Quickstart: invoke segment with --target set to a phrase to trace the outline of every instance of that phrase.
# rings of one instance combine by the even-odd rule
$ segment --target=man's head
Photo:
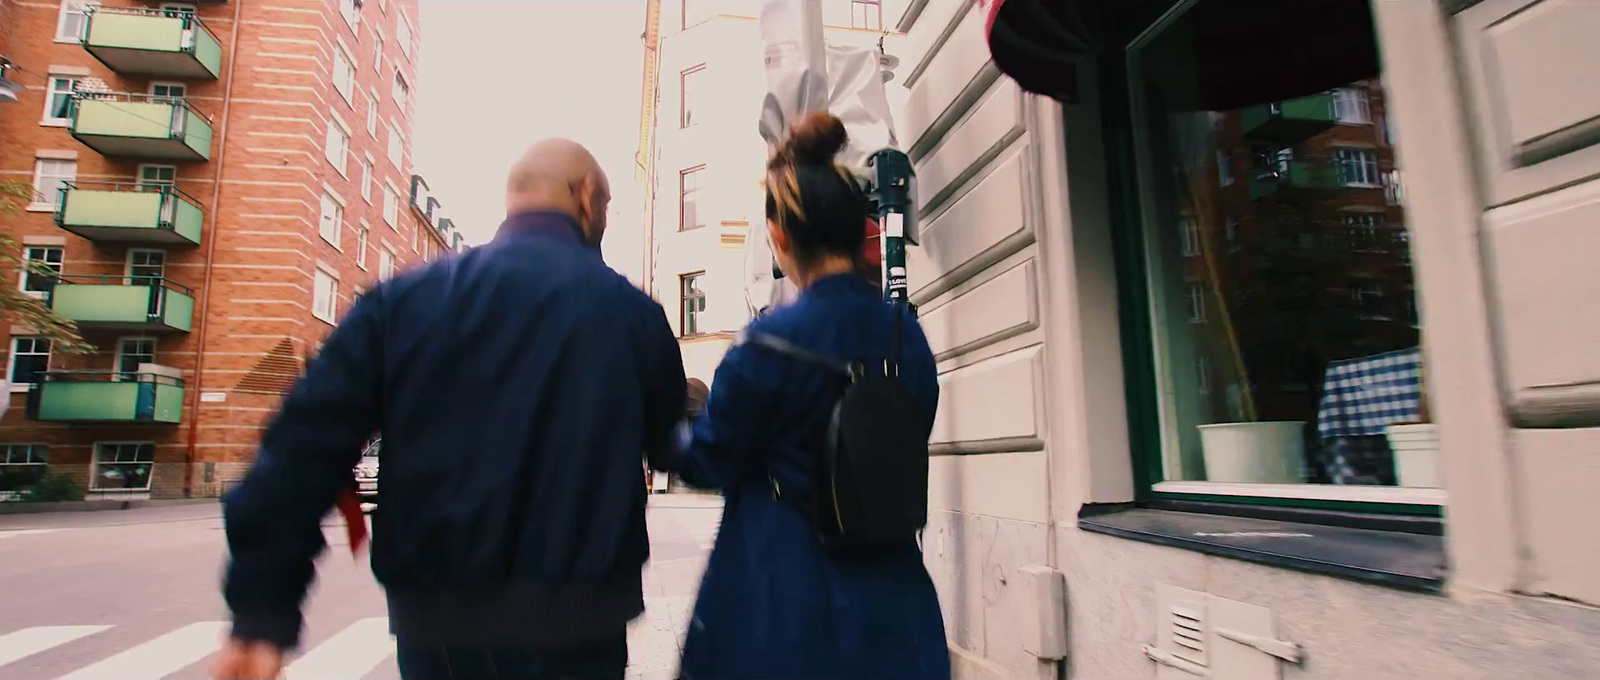
[[[544,210],[564,213],[577,220],[590,244],[599,246],[606,227],[606,216],[610,199],[609,182],[594,157],[581,145],[568,139],[551,138],[538,142],[528,148],[512,167],[507,184],[507,214]]]

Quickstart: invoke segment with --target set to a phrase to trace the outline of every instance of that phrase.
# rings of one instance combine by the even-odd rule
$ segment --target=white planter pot
[[[1402,487],[1425,488],[1441,488],[1439,469],[1440,465],[1437,426],[1433,424],[1390,425],[1386,430],[1386,436],[1394,458],[1398,485]]]
[[[1199,426],[1207,481],[1243,483],[1300,483],[1304,478],[1304,446],[1302,421],[1227,423]]]

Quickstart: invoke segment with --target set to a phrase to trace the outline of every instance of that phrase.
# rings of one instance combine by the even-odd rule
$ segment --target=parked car
[[[379,453],[381,449],[381,437],[370,442],[363,451],[361,459],[355,469],[355,473],[358,487],[357,492],[362,503],[376,505],[378,501],[378,493]]]

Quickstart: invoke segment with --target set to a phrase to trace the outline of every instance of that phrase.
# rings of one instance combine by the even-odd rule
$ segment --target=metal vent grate
[[[1207,665],[1204,628],[1204,616],[1201,611],[1183,606],[1174,606],[1171,610],[1171,638],[1173,655],[1200,666]]]

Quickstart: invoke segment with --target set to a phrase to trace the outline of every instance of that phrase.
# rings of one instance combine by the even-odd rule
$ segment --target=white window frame
[[[126,343],[133,342],[149,342],[151,350],[149,354],[149,361],[144,363],[156,363],[156,357],[159,350],[158,338],[154,336],[122,336],[117,338],[117,342],[113,366],[113,381],[126,381],[125,375],[130,372],[122,371],[123,360],[130,355],[126,352]]]
[[[177,175],[177,166],[170,164],[144,163],[137,166],[136,187],[141,190],[148,190],[156,188],[174,188]],[[171,170],[172,180],[168,181],[159,179],[151,180],[146,177],[146,173],[151,170]]]
[[[877,0],[851,0],[851,28],[878,31],[882,31],[882,4]],[[863,9],[859,26],[858,24],[857,9]]]
[[[358,161],[361,171],[360,186],[360,192],[363,199],[369,205],[373,204],[372,193],[372,186],[374,178],[375,166],[374,161],[370,155],[366,155]]]
[[[1336,146],[1331,149],[1336,171],[1341,184],[1346,187],[1369,188],[1381,188],[1382,174],[1376,149],[1364,147],[1344,146]],[[1361,169],[1360,176],[1351,182],[1344,170],[1346,166],[1352,164]],[[1342,152],[1352,154],[1352,158],[1347,159],[1341,157]]]
[[[1341,124],[1350,125],[1367,125],[1372,124],[1373,120],[1371,113],[1369,92],[1364,88],[1360,87],[1347,87],[1334,89],[1334,110],[1337,121]]]
[[[89,483],[89,491],[97,493],[146,493],[150,491],[154,475],[154,462],[156,443],[149,441],[106,441],[108,442],[94,442],[91,454],[91,471]],[[101,464],[99,453],[103,446],[150,446],[150,461],[133,461],[120,464],[142,464],[150,466],[150,472],[146,477],[146,485],[141,488],[117,488],[105,489],[98,486],[99,475],[98,469]],[[114,461],[106,464],[119,464]]]
[[[51,192],[47,195],[40,190],[41,184],[46,178],[63,182],[76,182],[77,161],[68,159],[36,158],[33,180],[34,198],[27,208],[32,211],[45,211],[52,212],[59,207],[58,201],[59,197],[58,187],[51,187]],[[70,167],[70,174],[45,174],[45,167],[52,164],[63,164],[59,167]]]
[[[405,137],[391,120],[388,124],[390,137],[387,146],[387,158],[396,169],[403,171],[405,147]]]
[[[17,335],[12,337],[9,348],[5,377],[12,393],[24,392],[28,391],[31,385],[36,383],[25,383],[13,381],[16,359],[19,355],[18,344],[20,340],[41,341],[48,343],[46,352],[29,351],[26,356],[46,356],[45,370],[48,371],[50,367],[50,362],[53,358],[54,343],[50,339],[35,336]]]
[[[359,28],[361,15],[361,9],[356,0],[339,0],[339,11],[345,22],[352,32],[357,32]]]
[[[383,200],[382,213],[384,222],[390,226],[394,231],[398,232],[398,215],[399,211],[398,194],[392,184],[386,181],[383,188]]]
[[[389,245],[385,244],[379,249],[379,275],[380,279],[386,279],[392,277],[396,271],[396,255],[393,249]]]
[[[330,112],[325,138],[324,150],[326,159],[342,177],[348,178],[347,163],[352,139],[352,135],[348,127],[335,112]]]
[[[334,49],[334,57],[330,66],[332,83],[336,91],[342,96],[345,101],[353,106],[356,83],[357,63],[341,39],[336,41]]]
[[[31,442],[8,442],[0,444],[0,469],[7,468],[40,468],[42,472],[47,473],[49,468],[49,445],[45,443]],[[0,491],[0,500],[14,500],[15,492]],[[13,461],[17,448],[24,451],[21,461]]]
[[[319,212],[318,232],[320,237],[334,247],[339,249],[345,206],[342,198],[333,192],[324,190],[322,197]],[[332,235],[330,236],[330,221]]]
[[[46,265],[55,264],[58,275],[64,270],[64,246],[25,245],[22,250],[23,254],[22,263],[33,262],[35,250],[44,253],[54,252],[58,254],[58,262],[50,263],[48,256],[42,260]],[[46,291],[29,291],[26,287],[28,278],[30,274],[26,267],[19,268],[18,290],[26,295],[40,299],[46,298]]]
[[[1199,221],[1195,216],[1180,216],[1179,227],[1181,251],[1181,255],[1185,257],[1193,257],[1201,255],[1201,239]]]
[[[99,6],[98,0],[62,0],[58,13],[58,19],[54,41],[64,43],[81,43],[84,37],[83,33],[87,25],[87,16],[83,9]],[[77,29],[75,35],[64,35],[67,28],[69,16],[78,15]]]
[[[381,33],[374,27],[373,38],[374,38],[373,57],[373,68],[375,72],[381,73],[383,60],[382,60],[384,39]]]
[[[370,248],[370,227],[364,220],[358,223],[356,249],[357,247],[356,260],[357,266],[364,271],[368,270],[368,252]]]
[[[183,82],[173,81],[152,81],[147,90],[148,94],[173,99],[182,100],[187,98],[187,84]],[[156,91],[159,88],[180,88],[182,93],[177,95],[168,94],[162,95],[158,95]]]
[[[69,76],[52,74],[46,78],[46,82],[44,107],[41,116],[41,125],[51,127],[66,127],[70,125],[71,117],[57,117],[52,115],[53,105],[58,95],[70,98],[80,78],[76,76]],[[58,81],[64,81],[66,90],[58,88]]]
[[[313,278],[313,290],[312,313],[314,317],[330,324],[336,324],[338,309],[338,296],[339,278],[338,273],[320,265],[314,269]]]
[[[406,111],[409,105],[411,98],[411,88],[409,83],[400,69],[396,67],[391,83],[391,94],[393,100],[402,112]]]
[[[134,271],[134,266],[152,266],[147,263],[142,265],[135,265],[134,260],[135,255],[155,253],[160,255],[161,267],[159,280],[166,281],[166,267],[168,263],[166,250],[159,248],[143,248],[133,247],[128,249],[124,262],[124,275],[127,285],[132,285],[135,278]],[[151,278],[147,276],[139,276],[140,279]]]
[[[1186,293],[1189,303],[1189,310],[1188,321],[1193,324],[1200,324],[1206,322],[1207,314],[1205,299],[1206,295],[1205,284],[1200,281],[1187,281],[1186,286]]]
[[[398,15],[398,19],[396,27],[396,40],[403,55],[409,60],[412,56],[412,42],[414,34],[413,29],[403,10]]]

